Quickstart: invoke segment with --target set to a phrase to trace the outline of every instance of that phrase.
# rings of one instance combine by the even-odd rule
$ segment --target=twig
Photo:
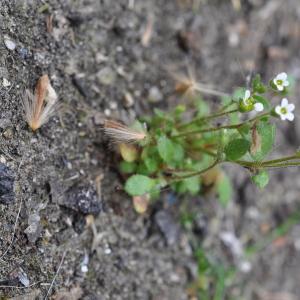
[[[0,288],[9,288],[22,289],[26,289],[30,288],[34,286],[42,283],[42,281],[37,281],[39,282],[32,283],[31,285],[27,286],[19,287],[21,286],[12,286],[6,285],[8,286],[4,285],[0,285]]]
[[[64,259],[66,255],[67,251],[64,251],[63,255],[57,270],[54,276],[50,286],[44,299],[44,300],[48,300],[47,299],[50,293],[56,279],[56,278],[58,275],[62,266]]]
[[[7,253],[13,244],[15,236],[15,234],[19,218],[22,205],[23,201],[23,197],[20,202],[20,203],[16,219],[13,231],[12,238],[11,242],[10,243],[7,248],[2,255],[1,254],[0,260],[3,260],[4,257]]]

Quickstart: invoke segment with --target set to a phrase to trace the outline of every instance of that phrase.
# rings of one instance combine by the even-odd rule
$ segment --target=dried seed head
[[[110,120],[105,120],[104,125],[104,131],[106,135],[116,142],[121,143],[132,143],[144,140],[146,137],[146,133],[141,131],[138,131],[134,129],[128,127],[118,122]]]
[[[56,93],[50,83],[48,75],[44,75],[39,78],[36,86],[34,95],[28,90],[26,90],[22,102],[25,114],[26,120],[28,124],[34,132],[35,131],[48,121],[50,117],[54,114],[57,108],[57,102],[58,98]]]
[[[253,156],[254,155],[261,150],[261,145],[262,147],[261,141],[261,137],[258,132],[256,125],[255,125],[252,130],[252,134],[251,132],[252,138],[252,143],[250,148],[250,152]]]
[[[190,80],[187,78],[182,78],[181,81],[178,81],[175,86],[175,91],[180,94],[183,95],[192,95],[195,93],[196,89],[196,84],[194,81]]]

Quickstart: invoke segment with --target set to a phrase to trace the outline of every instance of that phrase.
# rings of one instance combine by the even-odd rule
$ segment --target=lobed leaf
[[[238,138],[229,142],[225,148],[225,152],[226,156],[227,159],[233,161],[237,160],[247,153],[250,147],[250,143],[248,140],[240,138]]]
[[[125,190],[129,195],[134,196],[140,196],[151,191],[155,185],[157,181],[149,177],[142,175],[134,175],[127,179],[125,186]]]
[[[252,175],[252,180],[259,188],[263,188],[267,185],[269,181],[269,177],[268,173],[264,170],[262,171],[261,171],[257,174],[253,176]]]
[[[173,160],[174,152],[174,146],[171,140],[164,135],[160,136],[157,142],[158,150],[160,157],[167,163],[171,162]]]

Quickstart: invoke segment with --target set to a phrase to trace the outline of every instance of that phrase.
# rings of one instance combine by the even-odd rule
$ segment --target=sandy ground
[[[173,93],[174,85],[170,73],[192,67],[200,81],[230,93],[237,87],[247,85],[247,76],[259,71],[266,81],[278,72],[287,71],[298,83],[300,75],[300,8],[298,0],[242,1],[242,8],[232,6],[240,1],[136,0],[82,0],[74,1],[0,0],[0,91],[1,99],[0,122],[0,177],[14,183],[14,194],[0,200],[0,299],[121,299],[188,299],[187,289],[197,277],[197,264],[192,253],[195,241],[208,251],[215,261],[238,270],[237,276],[225,291],[224,299],[300,299],[300,248],[298,216],[300,182],[299,169],[273,171],[270,185],[263,191],[259,191],[252,185],[246,172],[232,167],[225,167],[236,186],[234,198],[225,210],[213,199],[194,198],[178,199],[171,205],[167,200],[170,196],[167,192],[143,217],[134,212],[131,201],[122,190],[122,178],[117,172],[115,155],[101,131],[101,124],[107,116],[129,124],[139,115],[150,113],[156,107],[165,109],[180,101]],[[43,74],[48,74],[62,104],[57,116],[35,133],[29,129],[24,119],[21,102],[25,89],[33,90],[37,80]],[[300,123],[298,119],[292,124],[280,124],[275,153],[288,154],[299,146],[300,134]],[[184,201],[196,216],[189,231],[180,224],[180,204]],[[284,236],[269,238],[273,229],[292,219],[292,225]],[[254,255],[247,257],[243,250],[252,245],[260,245]],[[300,88],[296,85],[291,101],[299,105]],[[212,104],[219,103],[217,98],[207,97]],[[234,243],[241,249],[241,254],[235,254]],[[224,244],[226,233],[233,242]],[[150,26],[152,30],[150,36],[145,36]]]

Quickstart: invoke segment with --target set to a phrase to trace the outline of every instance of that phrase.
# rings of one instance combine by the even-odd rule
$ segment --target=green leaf
[[[184,180],[184,184],[186,188],[187,191],[192,195],[196,195],[200,190],[200,180],[199,176],[194,176],[189,178],[188,178]]]
[[[121,173],[131,173],[135,172],[136,168],[136,163],[132,162],[122,161],[119,166]]]
[[[167,163],[172,161],[173,160],[174,152],[174,147],[172,141],[169,139],[164,135],[160,136],[157,143],[158,147],[158,151],[161,158]]]
[[[175,119],[180,119],[181,115],[186,111],[186,106],[184,105],[177,105],[174,110],[174,115]]]
[[[228,144],[225,148],[225,153],[228,160],[233,160],[231,161],[237,160],[247,153],[247,150],[248,152],[250,146],[250,142],[245,139],[240,138],[230,141]]]
[[[157,171],[158,169],[158,161],[153,157],[147,157],[144,159],[144,163],[147,168],[149,172],[149,173],[153,173]]]
[[[203,117],[208,115],[210,111],[209,105],[204,100],[200,99],[198,100],[197,100],[195,104],[197,111],[197,117]]]
[[[148,175],[147,176],[151,174],[151,173],[147,167],[145,163],[145,161],[141,161],[138,165],[136,171],[136,173],[144,175]]]
[[[175,143],[173,143],[174,150],[173,159],[176,162],[182,162],[184,158],[184,149],[182,145]]]
[[[243,98],[245,94],[245,90],[247,89],[244,88],[237,88],[234,90],[233,97],[235,99]]]
[[[270,105],[269,101],[264,97],[257,95],[253,95],[253,98],[258,102],[262,103],[264,107],[264,109],[270,109],[271,106]]]
[[[256,153],[251,153],[252,158],[255,160],[259,161],[263,160],[272,149],[274,142],[275,138],[276,128],[274,124],[272,124],[265,122],[260,122],[256,127],[256,134],[259,136],[260,140],[260,147],[254,152]]]
[[[161,110],[157,108],[154,108],[154,114],[160,118],[164,118],[165,116],[165,112],[164,112]]]
[[[146,133],[146,129],[145,125],[137,120],[129,127],[136,130],[137,130],[137,131],[142,133]]]
[[[252,88],[254,93],[257,93],[255,92],[262,94],[266,92],[266,88],[262,82],[261,83],[261,78],[259,74],[257,74],[253,80],[252,83]]]
[[[251,127],[249,124],[246,123],[244,124],[240,127],[238,129],[239,132],[242,136],[247,135],[249,134]]]
[[[226,207],[228,203],[232,198],[232,195],[233,191],[231,182],[228,176],[224,174],[223,173],[222,179],[218,182],[217,189],[219,201],[223,207]]]
[[[137,196],[142,195],[149,192],[155,186],[156,182],[155,180],[143,175],[133,175],[127,180],[125,186],[125,190],[129,195],[133,196]]]
[[[268,173],[264,170],[262,171],[261,171],[257,174],[253,176],[252,175],[252,180],[259,188],[263,188],[267,185],[269,181],[269,177]]]

